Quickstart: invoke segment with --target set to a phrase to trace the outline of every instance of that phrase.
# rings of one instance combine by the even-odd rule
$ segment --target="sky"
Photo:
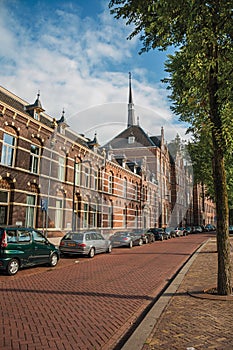
[[[166,75],[164,64],[168,52],[152,51],[139,55],[142,44],[138,38],[127,40],[132,28],[128,27],[123,20],[116,20],[110,13],[108,6],[109,1],[103,0],[0,0],[0,85],[7,89],[30,104],[34,103],[39,90],[42,106],[47,114],[59,120],[64,109],[67,123],[72,130],[91,139],[97,134],[97,139],[102,146],[127,127],[128,91],[129,71],[132,75],[133,100],[135,108],[135,114],[139,121],[139,125],[147,132],[149,136],[159,135],[163,125],[167,141],[174,139],[178,133],[182,139],[188,138],[185,133],[187,126],[178,122],[178,117],[172,114],[166,85],[160,82]]]

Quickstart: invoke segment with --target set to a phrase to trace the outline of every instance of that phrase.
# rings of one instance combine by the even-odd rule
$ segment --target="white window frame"
[[[127,198],[127,179],[125,176],[123,179],[123,197],[126,198]]]
[[[1,164],[12,167],[14,164],[15,152],[16,146],[15,148],[16,142],[16,138],[15,136],[5,132],[4,131],[2,143],[1,163]],[[12,139],[12,143],[7,142],[7,137],[9,137]]]
[[[39,172],[40,158],[41,148],[37,145],[31,144],[30,162],[30,169],[31,173],[38,174]],[[33,148],[38,151],[38,153],[34,152],[32,152],[32,148]]]
[[[55,222],[54,220],[55,228],[58,229],[62,229],[63,217],[63,199],[56,199],[56,201],[55,206],[56,204],[55,211]]]
[[[111,194],[113,193],[113,174],[111,171],[108,177],[108,193]]]
[[[63,181],[65,181],[65,157],[61,156],[59,156],[58,163],[58,180]]]
[[[83,205],[83,228],[88,228],[89,216],[89,204],[88,202],[84,202]]]
[[[35,226],[36,208],[36,195],[29,194],[28,196],[27,194],[26,202],[27,206],[26,209],[25,226],[28,227],[33,227]]]
[[[6,194],[6,201],[0,201],[0,224],[7,224],[8,222],[9,206],[9,199],[10,191],[8,191],[0,190],[0,193],[2,193]],[[2,198],[0,198],[0,199],[4,199]]]

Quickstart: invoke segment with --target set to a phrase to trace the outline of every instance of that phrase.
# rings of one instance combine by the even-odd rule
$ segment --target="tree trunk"
[[[228,206],[228,200],[226,182],[225,168],[224,163],[224,158],[218,148],[215,152],[215,156],[213,162],[214,180],[215,186],[216,202],[217,224],[217,240],[218,262],[218,272],[217,287],[217,291],[219,295],[229,295],[232,293],[231,270],[230,244],[228,226],[229,215]]]
[[[214,154],[213,163],[213,172],[216,204],[217,224],[217,240],[218,262],[218,270],[217,291],[219,295],[230,295],[232,292],[231,269],[230,243],[229,236],[229,216],[228,199],[226,177],[224,158],[226,147],[222,127],[223,129],[221,117],[219,112],[218,95],[218,50],[218,46],[211,46],[210,53],[211,51],[211,57],[214,59],[215,65],[211,64],[209,72],[209,78],[208,87],[209,95],[210,117],[213,124],[212,132],[213,150]]]

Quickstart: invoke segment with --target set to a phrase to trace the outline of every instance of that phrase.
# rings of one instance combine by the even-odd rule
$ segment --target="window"
[[[39,114],[35,109],[34,114],[34,119],[39,121]]]
[[[26,205],[27,203],[26,213],[25,226],[28,227],[33,227],[34,225],[34,221],[36,206],[35,207],[36,200],[36,196],[34,195],[29,195],[27,196]]]
[[[127,196],[127,180],[125,177],[123,180],[123,197],[126,198]]]
[[[123,210],[123,227],[126,228],[127,228],[127,208],[126,206]]]
[[[108,178],[108,191],[111,195],[113,192],[113,175],[111,172]]]
[[[89,188],[90,180],[90,171],[89,167],[84,167],[84,186],[85,188]]]
[[[88,209],[88,203],[84,203],[83,219],[83,228],[87,228],[88,226],[88,218],[89,214]]]
[[[138,185],[136,182],[135,189],[135,200],[138,200]]]
[[[97,227],[97,204],[93,203],[90,206],[89,214],[90,218],[90,227],[94,227],[93,228]]]
[[[108,226],[109,228],[113,228],[113,207],[112,202],[110,202],[110,206],[108,208]]]
[[[30,232],[29,231],[21,230],[23,231],[19,230],[18,233],[18,241],[21,242],[26,242],[24,243],[30,242],[31,238]]]
[[[0,224],[7,224],[8,212],[9,194],[9,192],[7,191],[0,191]]]
[[[128,144],[133,144],[135,141],[135,137],[133,136],[129,136],[128,139]]]
[[[32,231],[33,236],[34,240],[35,241],[41,243],[45,243],[46,241],[46,239],[40,232],[36,231]]]
[[[98,189],[98,172],[95,170],[93,171],[94,177],[93,189],[96,190]]]
[[[55,228],[60,229],[62,229],[63,215],[62,217],[63,211],[63,200],[61,199],[57,200],[56,201],[55,218]]]
[[[6,133],[4,133],[3,138],[2,151],[1,158],[1,162],[3,165],[12,166],[13,166],[14,157],[15,143],[15,137]]]
[[[80,186],[81,182],[81,167],[80,163],[75,163],[75,184],[76,186]]]
[[[58,170],[58,178],[60,181],[64,181],[65,179],[65,158],[63,157],[59,157]]]
[[[35,145],[31,145],[30,163],[30,171],[35,174],[38,174],[39,168],[39,161],[40,153],[40,149],[39,147]]]
[[[8,230],[7,233],[7,242],[10,243],[17,243],[17,231],[15,230]]]

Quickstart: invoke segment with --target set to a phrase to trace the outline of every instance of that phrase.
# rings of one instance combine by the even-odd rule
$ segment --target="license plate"
[[[71,247],[75,247],[75,243],[68,243],[67,246]]]

